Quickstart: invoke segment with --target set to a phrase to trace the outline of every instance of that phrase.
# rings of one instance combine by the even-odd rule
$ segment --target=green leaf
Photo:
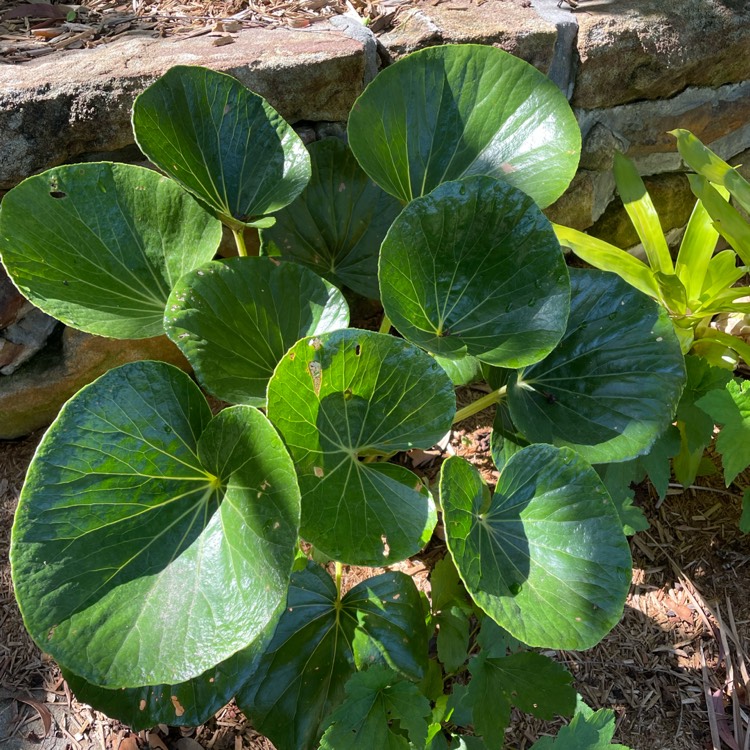
[[[351,148],[363,168],[381,187],[404,202],[426,194],[444,182],[476,174],[502,179],[526,192],[541,208],[551,204],[565,191],[575,173],[580,153],[580,131],[566,98],[548,78],[527,63],[497,48],[477,45],[448,45],[419,50],[380,72],[355,103],[349,119],[348,131]]]
[[[136,362],[110,371],[69,400],[45,436],[28,471],[13,530],[11,559],[16,593],[26,626],[36,641],[62,665],[93,684],[113,688],[179,683],[195,678],[255,640],[284,604],[299,524],[299,492],[290,459],[273,427],[261,413],[250,407],[233,407],[212,418],[204,396],[186,374],[164,363]]]
[[[274,227],[261,232],[261,253],[292,260],[307,266],[337,286],[346,286],[358,293],[379,300],[377,273],[378,255],[383,238],[402,207],[400,202],[386,193],[367,177],[345,143],[338,139],[331,138],[308,145],[312,163],[312,176],[306,188],[296,200],[276,215],[277,222]]]
[[[379,566],[409,557],[426,544],[436,523],[436,512],[431,497],[417,476],[400,465],[359,461],[360,456],[372,457],[415,448],[430,448],[449,431],[455,411],[455,394],[449,378],[432,357],[407,342],[388,335],[351,329],[300,341],[284,356],[268,386],[268,415],[283,436],[294,461],[303,494],[301,535],[332,558],[354,564]]]
[[[441,367],[448,375],[455,386],[468,385],[478,382],[482,380],[482,373],[481,362],[474,357],[469,356],[465,356],[459,359],[450,359],[443,357],[433,355],[435,359]]]
[[[632,162],[620,152],[614,152],[614,175],[617,188],[624,206],[642,243],[652,271],[670,275],[674,273],[674,268],[658,215],[641,177]]]
[[[492,365],[518,367],[538,361],[552,350],[564,333],[570,294],[566,264],[551,225],[530,198],[512,186],[487,177],[475,176],[441,185],[430,194],[411,202],[395,221],[381,247],[379,275],[382,300],[386,314],[405,338],[441,356],[458,359],[468,354]]]
[[[613,274],[571,268],[572,299],[567,331],[559,346],[543,361],[513,375],[508,393],[508,404],[513,421],[528,440],[573,447],[591,463],[604,463],[629,459],[646,452],[672,420],[685,379],[683,357],[670,319],[660,306]]]
[[[721,159],[689,131],[682,129],[677,129],[669,132],[677,138],[677,146],[680,154],[687,164],[699,174],[712,182],[725,188],[736,198],[745,211],[750,211],[750,183],[742,177],[738,170]]]
[[[321,750],[360,750],[364,747],[382,750],[407,750],[411,747],[424,748],[427,737],[428,719],[431,715],[430,704],[414,684],[400,678],[389,669],[374,667],[366,671],[354,674],[346,685],[347,698],[331,716],[331,723],[321,739]]]
[[[713,256],[709,262],[706,276],[700,296],[701,300],[710,300],[731,287],[746,274],[746,269],[742,267],[737,268],[737,255],[732,249],[726,249]]]
[[[170,684],[115,690],[95,686],[66,669],[62,669],[63,676],[79,701],[87,703],[110,717],[118,719],[134,730],[148,729],[160,723],[176,726],[196,726],[205,722],[229,701],[243,684],[251,678],[259,657],[268,645],[278,622],[278,616],[270,621],[260,636],[248,647],[238,652],[200,676],[179,684]]]
[[[750,223],[703,177],[696,175],[688,175],[691,188],[696,197],[700,199],[713,220],[713,225],[732,247],[745,265],[750,265]]]
[[[503,658],[508,655],[508,651],[526,650],[523,646],[504,629],[488,616],[484,616],[481,622],[480,630],[476,641],[485,656],[493,658]]]
[[[447,555],[436,563],[430,574],[430,589],[431,609],[434,615],[455,605],[467,606],[466,592],[460,579],[456,568],[450,555]]]
[[[744,534],[750,533],[750,488],[745,488],[742,501],[742,512],[739,524],[740,531]]]
[[[72,327],[92,333],[120,339],[145,338],[162,334],[163,315],[170,290],[184,273],[212,258],[221,240],[221,225],[169,179],[145,168],[107,163],[89,163],[59,167],[27,179],[5,195],[0,213],[0,250],[2,261],[18,289],[38,307]]]
[[[469,667],[472,677],[468,691],[468,698],[473,704],[473,722],[476,733],[483,737],[488,747],[503,747],[505,728],[509,725],[511,707],[515,706],[542,719],[550,720],[556,715],[572,716],[576,705],[576,693],[571,684],[573,676],[560,665],[543,655],[531,652],[519,652],[503,658],[489,658],[480,656],[472,660]]]
[[[630,580],[630,554],[620,519],[597,473],[575,452],[546,445],[532,445],[513,456],[502,470],[494,496],[490,494],[476,469],[456,456],[442,464],[440,494],[444,514],[447,544],[464,584],[476,603],[501,626],[529,646],[584,649],[595,644],[615,625],[621,616]]]
[[[637,460],[603,465],[595,467],[607,490],[612,500],[622,524],[624,533],[629,536],[649,528],[649,524],[642,509],[637,506],[633,505],[634,491],[631,487],[631,482],[640,481],[643,477],[643,471]]]
[[[675,264],[675,271],[685,287],[688,300],[698,299],[702,291],[711,258],[716,247],[719,235],[713,225],[711,218],[700,200],[697,200],[684,234]]]
[[[183,277],[172,292],[167,307],[165,330],[192,365],[201,384],[215,396],[229,402],[265,406],[267,384],[276,366],[288,349],[302,337],[347,327],[349,317],[347,304],[339,291],[308,269],[293,263],[281,262],[269,258],[242,257],[209,262]]]
[[[444,666],[446,673],[451,674],[457,672],[466,661],[468,657],[469,641],[469,622],[467,614],[458,606],[451,606],[445,608],[434,617],[434,621],[438,628],[437,641],[438,657]]]
[[[615,713],[611,710],[605,708],[595,712],[583,703],[579,696],[578,704],[574,718],[568,726],[562,728],[555,738],[545,737],[541,739],[532,746],[531,750],[631,750],[625,746],[611,743],[615,730]]]
[[[389,572],[363,581],[348,592],[338,605],[336,589],[330,576],[319,566],[311,564],[305,569],[292,575],[287,604],[272,642],[262,657],[252,678],[237,695],[238,705],[251,717],[256,728],[267,736],[281,750],[304,750],[314,746],[322,730],[321,723],[344,698],[344,685],[355,670],[383,663],[412,679],[421,679],[427,667],[427,633],[421,614],[419,595],[410,577],[398,572]]]
[[[196,66],[174,66],[136,98],[133,109],[133,127],[137,143],[145,155],[164,172],[214,210],[225,223],[236,229],[255,222],[265,214],[274,212],[292,202],[307,184],[311,172],[308,152],[290,125],[260,96],[250,91],[232,76]]]
[[[553,228],[561,245],[570,248],[576,256],[595,268],[617,274],[632,286],[654,299],[659,297],[659,289],[654,277],[653,271],[641,260],[635,257],[626,251],[618,248],[600,239],[571,228],[559,225],[553,223]]]
[[[750,381],[733,381],[728,382],[724,390],[712,390],[695,402],[697,406],[707,412],[716,423],[720,424],[722,428],[716,441],[716,448],[721,455],[725,481],[727,486],[743,471],[750,465]]]

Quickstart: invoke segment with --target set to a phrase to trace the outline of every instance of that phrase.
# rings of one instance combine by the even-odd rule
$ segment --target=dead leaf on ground
[[[42,722],[44,730],[44,737],[48,736],[51,727],[52,717],[50,711],[44,703],[22,695],[15,695],[16,700],[32,707],[37,711]]]

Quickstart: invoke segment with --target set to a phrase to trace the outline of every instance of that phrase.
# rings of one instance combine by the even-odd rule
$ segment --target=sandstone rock
[[[713,88],[690,88],[669,100],[645,101],[599,110],[578,110],[577,114],[584,138],[583,164],[589,168],[602,168],[610,162],[614,149],[622,150],[635,161],[642,174],[680,170],[682,165],[673,137],[667,132],[676,128],[687,128],[726,159],[750,146],[750,81]]]
[[[0,264],[0,331],[4,328],[16,322],[23,313],[28,310],[30,305],[11,282],[2,264]]]
[[[6,376],[11,375],[24,363],[30,359],[45,346],[47,340],[58,323],[55,319],[40,310],[29,305],[27,312],[15,322],[0,332],[0,376]]]
[[[654,204],[664,232],[685,226],[689,218],[695,203],[695,198],[691,191],[686,176],[681,174],[666,174],[644,178],[644,182]],[[623,249],[633,247],[639,243],[639,238],[618,196],[609,206],[601,217],[590,229],[589,233]]]
[[[593,2],[581,3],[583,12],[576,14],[579,26],[578,47],[581,61],[573,99],[575,106],[586,108],[606,107],[642,99],[669,98],[690,86],[718,86],[750,79],[750,5],[742,0],[632,0],[608,4]]]
[[[395,58],[422,48],[439,44],[477,43],[497,46],[529,62],[546,74],[552,62],[557,32],[554,24],[541,18],[533,8],[505,0],[489,0],[481,5],[419,2],[414,9],[407,11],[396,28],[380,36],[380,41]]]
[[[0,66],[0,188],[9,188],[32,173],[73,159],[79,153],[120,149],[133,143],[129,114],[135,96],[169,68],[178,64],[202,65],[230,73],[269,100],[287,120],[345,121],[354,99],[363,89],[366,65],[363,45],[338,31],[313,32],[255,29],[238,34],[236,43],[216,48],[208,37],[163,40],[125,39],[88,50],[64,51],[64,60],[57,53],[19,66]]]
[[[151,339],[127,341],[96,337],[65,327],[55,343],[51,343],[33,359],[11,376],[0,376],[0,439],[16,438],[47,425],[54,419],[63,403],[84,386],[108,370],[127,362],[142,359],[159,359],[189,370],[189,366],[177,348],[164,336]]]
[[[591,226],[593,222],[594,181],[591,171],[580,170],[575,176],[566,192],[554,203],[544,210],[545,215],[553,222],[574,228],[582,231]]]

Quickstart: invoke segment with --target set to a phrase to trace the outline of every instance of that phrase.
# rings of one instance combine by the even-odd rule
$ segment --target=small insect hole
[[[57,199],[62,199],[67,197],[67,194],[64,192],[56,190],[52,190],[49,194],[52,198]]]
[[[361,348],[360,344],[357,344],[355,348],[355,354],[356,356],[360,356],[361,352]]]

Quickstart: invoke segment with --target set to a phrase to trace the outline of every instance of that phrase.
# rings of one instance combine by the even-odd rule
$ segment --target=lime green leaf
[[[703,288],[710,261],[716,246],[719,236],[708,213],[700,200],[697,200],[684,234],[675,264],[675,271],[685,287],[688,300],[698,299]]]
[[[713,224],[717,231],[726,239],[742,260],[745,265],[750,265],[750,223],[704,178],[698,175],[688,175],[689,180],[692,191],[702,202],[713,220]]]
[[[361,750],[366,747],[381,750],[407,750],[411,747],[423,748],[427,739],[428,719],[431,715],[430,704],[414,684],[400,678],[389,669],[374,667],[366,671],[352,675],[346,686],[347,698],[331,716],[331,723],[321,739],[321,750]]]
[[[679,277],[674,273],[669,273],[655,272],[654,277],[659,289],[659,299],[672,315],[682,316],[686,313],[687,307],[687,293],[685,288]]]
[[[358,293],[379,300],[377,273],[378,255],[383,238],[402,207],[400,202],[386,193],[366,176],[347,146],[338,139],[332,138],[310,144],[309,149],[312,162],[312,176],[306,188],[296,200],[276,215],[277,222],[273,228],[261,232],[261,253],[292,260],[307,266],[337,286],[346,286]]]
[[[400,465],[379,462],[369,463],[358,460],[360,456],[387,455],[396,451],[432,447],[450,428],[455,410],[455,394],[449,378],[432,357],[407,342],[388,335],[350,329],[299,341],[279,364],[268,386],[268,415],[282,435],[293,458],[303,494],[302,536],[329,556],[348,563],[379,566],[409,557],[425,545],[437,521],[433,501],[417,476]]]
[[[632,286],[651,297],[659,298],[659,291],[652,270],[642,261],[627,252],[616,247],[602,240],[565,226],[553,224],[554,231],[561,245],[570,248],[576,256],[599,270],[612,272],[617,274]]]
[[[458,606],[451,606],[445,608],[434,617],[434,621],[438,628],[437,641],[438,656],[448,674],[455,673],[466,661],[468,657],[469,641],[469,622],[467,614]]]
[[[530,198],[508,184],[483,176],[477,176],[441,185],[430,194],[411,202],[395,221],[381,247],[379,276],[383,304],[386,314],[404,337],[438,355],[458,359],[468,354],[492,365],[518,367],[540,360],[558,343],[564,332],[570,293],[566,264],[550,224]]]
[[[677,138],[677,147],[684,161],[695,171],[708,180],[727,189],[738,201],[746,211],[750,211],[750,183],[742,177],[738,170],[722,160],[689,131],[682,129],[677,129],[669,132]]]
[[[165,321],[166,332],[190,362],[201,384],[215,396],[229,402],[265,406],[267,384],[276,366],[288,349],[302,337],[348,327],[348,306],[339,291],[308,269],[296,264],[265,258],[241,257],[210,262],[185,275],[175,287],[169,299]]]
[[[567,331],[560,345],[544,360],[513,376],[508,394],[508,403],[513,422],[530,441],[572,446],[592,463],[627,460],[646,452],[671,422],[684,384],[684,361],[672,323],[660,306],[613,274],[571,268],[572,299]]]
[[[238,652],[201,675],[185,682],[116,690],[95,686],[64,668],[61,672],[78,700],[86,703],[110,717],[118,719],[134,730],[148,729],[160,723],[176,726],[196,726],[205,722],[229,701],[243,684],[251,678],[258,659],[269,643],[278,621],[278,616],[270,621],[262,633],[249,647]]]
[[[348,132],[352,150],[365,171],[389,193],[406,202],[426,194],[444,182],[479,173],[504,180],[526,192],[541,208],[550,204],[564,192],[575,173],[580,153],[580,131],[566,98],[550,80],[527,63],[495,47],[474,45],[445,45],[419,51],[382,70],[355,103],[349,121]]]
[[[714,421],[722,427],[716,442],[716,448],[721,455],[725,481],[727,486],[735,479],[737,475],[750,465],[750,381],[739,382],[732,379],[723,390],[712,390],[696,401],[696,405],[708,413]]]
[[[614,152],[614,173],[616,185],[624,206],[642,243],[652,271],[667,274],[674,274],[674,268],[658,215],[641,177],[632,162],[620,152]]]
[[[553,648],[586,648],[598,642],[620,619],[630,580],[630,554],[618,514],[597,474],[576,452],[547,445],[533,445],[513,456],[502,470],[494,496],[489,492],[476,469],[460,458],[452,457],[443,464],[440,485],[447,544],[464,584],[476,603],[513,636],[528,645]]]
[[[468,385],[478,382],[482,380],[482,373],[481,362],[474,357],[469,356],[465,356],[459,359],[450,359],[443,357],[433,355],[438,363],[450,378],[455,386]]]
[[[66,668],[95,685],[116,688],[182,682],[198,676],[254,641],[283,604],[294,555],[299,519],[299,494],[291,461],[274,429],[261,413],[250,407],[234,407],[212,418],[204,396],[185,373],[159,362],[136,362],[108,372],[69,401],[44,438],[31,465],[21,497],[13,531],[11,556],[16,593],[26,624],[34,639]]]
[[[738,355],[748,364],[750,364],[750,346],[739,337],[712,328],[708,328],[695,343],[694,349],[698,350],[698,344],[706,342],[708,343],[715,342],[729,351],[721,356],[719,363],[723,366],[733,368],[737,365]]]
[[[287,604],[272,642],[262,657],[252,678],[237,695],[238,705],[252,718],[254,725],[282,750],[293,749],[305,750],[314,745],[322,730],[321,723],[344,698],[344,685],[355,670],[383,663],[413,679],[420,679],[424,674],[427,662],[427,633],[421,614],[419,594],[410,577],[398,572],[388,572],[362,582],[349,591],[338,605],[336,589],[330,576],[319,566],[310,563],[307,568],[292,575]]]
[[[573,714],[576,704],[576,693],[571,684],[573,676],[560,665],[543,655],[531,652],[519,652],[503,658],[489,658],[480,656],[472,660],[469,668],[473,678],[469,684],[468,697],[473,705],[473,721],[475,732],[483,737],[487,747],[503,747],[505,729],[509,724],[511,707],[515,706],[540,718],[548,720],[559,714],[569,716]]]
[[[90,163],[56,168],[27,179],[5,195],[0,213],[0,252],[3,264],[21,292],[42,310],[77,329],[114,338],[133,339],[163,334],[162,321],[169,292],[181,275],[213,257],[221,238],[221,224],[170,180],[142,167],[104,163]]]
[[[224,222],[236,229],[254,223],[265,214],[274,212],[292,202],[307,184],[311,172],[308,152],[290,125],[260,96],[250,91],[232,76],[196,66],[174,66],[137,97],[133,109],[133,125],[136,141],[145,155],[164,172],[214,210]]]
[[[737,267],[737,255],[733,250],[727,249],[716,254],[710,260],[700,297],[701,300],[710,300],[722,292],[727,290],[746,274],[747,269],[743,267]]]

